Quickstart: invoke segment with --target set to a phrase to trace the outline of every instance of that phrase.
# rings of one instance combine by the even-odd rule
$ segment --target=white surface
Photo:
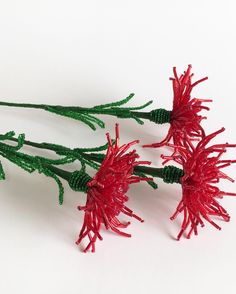
[[[131,91],[137,94],[132,106],[154,98],[153,107],[171,107],[172,99],[171,83],[168,79],[172,74],[172,66],[176,65],[181,73],[190,62],[197,79],[209,75],[209,80],[197,88],[193,94],[198,97],[215,99],[204,125],[208,133],[226,126],[226,133],[216,140],[236,142],[235,115],[235,54],[236,50],[235,35],[236,22],[234,1],[70,1],[31,1],[6,1],[0,0],[0,96],[2,100],[79,105],[91,105],[108,102],[127,96]],[[169,217],[173,212],[181,195],[180,186],[161,184],[159,191],[154,191],[144,184],[135,185],[130,191],[130,206],[145,219],[144,225],[134,221],[127,230],[134,236],[129,240],[104,231],[104,242],[97,242],[96,254],[82,254],[74,244],[79,232],[83,215],[76,210],[77,205],[85,200],[83,195],[66,190],[64,206],[60,207],[57,202],[57,189],[55,183],[41,175],[29,175],[3,160],[8,180],[1,182],[0,199],[0,293],[8,294],[19,293],[29,294],[98,293],[235,293],[236,225],[236,200],[230,197],[222,201],[232,217],[231,223],[219,222],[224,230],[220,232],[209,226],[201,230],[198,237],[178,242],[173,239],[179,231],[179,222],[170,222]],[[41,141],[53,141],[74,146],[96,145],[105,141],[103,129],[94,133],[80,123],[36,110],[32,111],[1,108],[1,133],[13,129],[18,133],[25,132],[29,139]],[[161,140],[167,129],[148,123],[143,128],[131,121],[120,120],[123,142],[138,138],[147,143]],[[161,150],[144,150],[139,149],[145,159],[151,159],[158,167]],[[104,117],[108,130],[113,131],[114,119]],[[236,191],[235,184],[222,184],[225,190]],[[230,176],[235,175],[235,167],[227,170]],[[227,157],[236,157],[233,150]]]

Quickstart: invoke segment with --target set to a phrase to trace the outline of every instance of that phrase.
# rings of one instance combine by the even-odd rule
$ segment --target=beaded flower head
[[[133,174],[135,167],[141,164],[151,164],[147,161],[138,161],[139,156],[135,150],[129,151],[130,147],[139,142],[138,140],[131,142],[127,144],[119,145],[119,129],[117,124],[115,142],[112,142],[109,133],[107,134],[108,146],[105,158],[96,174],[87,184],[87,201],[85,206],[78,206],[79,210],[84,210],[84,222],[78,239],[76,243],[80,244],[85,237],[89,237],[89,243],[83,252],[89,251],[90,247],[93,253],[95,250],[95,243],[97,239],[103,240],[100,232],[102,224],[108,230],[110,230],[122,236],[131,237],[131,235],[120,230],[120,229],[125,228],[131,223],[129,222],[121,222],[118,218],[121,213],[130,217],[132,217],[142,222],[143,220],[135,214],[125,205],[129,198],[126,194],[131,184],[143,181],[153,180],[150,178],[137,176]]]
[[[175,66],[173,69],[174,77],[169,79],[172,81],[174,98],[173,96],[173,106],[172,111],[166,112],[168,111],[164,110],[162,116],[166,117],[164,122],[170,122],[170,127],[167,136],[160,143],[147,144],[143,147],[151,147],[155,148],[163,146],[167,146],[171,143],[175,146],[183,146],[194,141],[204,138],[205,134],[204,130],[201,125],[201,121],[206,118],[199,113],[203,110],[208,110],[210,109],[202,104],[208,102],[213,102],[209,99],[205,99],[193,98],[191,96],[193,88],[203,81],[207,80],[207,77],[201,79],[193,83],[192,84],[192,79],[193,75],[191,72],[191,65],[189,65],[186,71],[182,75],[178,76]]]
[[[175,219],[178,214],[183,213],[183,220],[181,228],[177,238],[179,240],[185,231],[189,228],[186,238],[190,238],[192,233],[196,235],[198,233],[197,229],[198,225],[204,227],[204,220],[208,222],[218,229],[222,229],[211,219],[214,217],[219,217],[226,221],[231,220],[226,210],[217,201],[225,196],[236,196],[236,194],[222,191],[216,186],[222,178],[234,182],[234,180],[225,174],[222,169],[227,167],[236,162],[236,160],[223,160],[222,157],[226,152],[228,148],[236,147],[236,145],[226,143],[207,146],[212,139],[225,130],[224,128],[204,137],[195,147],[191,144],[186,148],[180,148],[178,151],[179,155],[173,155],[172,158],[175,162],[182,165],[184,174],[180,180],[182,187],[182,198],[171,220]],[[162,156],[162,158],[170,160],[170,156]]]

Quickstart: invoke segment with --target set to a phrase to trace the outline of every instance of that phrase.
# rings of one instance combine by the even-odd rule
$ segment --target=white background
[[[227,131],[216,141],[223,142],[236,142],[235,114],[235,81],[236,51],[235,34],[236,22],[234,1],[131,1],[85,1],[57,0],[25,1],[0,0],[0,99],[10,101],[90,106],[120,99],[132,92],[137,94],[131,105],[137,105],[150,99],[154,100],[153,107],[164,107],[171,110],[172,98],[171,82],[167,79],[172,75],[172,67],[176,66],[181,73],[191,62],[196,79],[206,76],[210,79],[197,87],[193,94],[198,97],[215,99],[204,126],[208,133],[225,126]],[[220,232],[208,225],[190,240],[174,241],[179,229],[180,219],[173,223],[169,219],[181,197],[180,185],[166,185],[160,181],[158,191],[153,191],[144,183],[133,186],[130,190],[130,207],[146,220],[142,225],[134,220],[127,231],[133,233],[130,240],[104,231],[104,241],[97,243],[96,254],[83,254],[74,243],[78,235],[84,216],[75,208],[86,199],[83,194],[70,191],[66,186],[65,203],[61,208],[57,201],[57,188],[53,181],[39,174],[29,175],[10,164],[6,160],[2,160],[7,176],[6,181],[1,181],[0,196],[0,292],[5,294],[22,293],[26,294],[83,293],[235,293],[236,229],[236,200],[232,197],[221,201],[232,217],[230,224],[219,221],[222,228]],[[71,146],[93,146],[105,142],[104,130],[92,131],[81,123],[36,110],[9,109],[1,107],[1,133],[13,129],[18,133],[24,132],[30,140],[58,142]],[[157,142],[166,134],[167,128],[148,123],[141,127],[131,120],[119,120],[123,142],[139,138],[144,143]],[[142,150],[138,147],[143,159],[151,159],[156,166],[160,166],[159,155],[167,150]],[[106,130],[113,132],[116,119],[103,117],[106,122]],[[235,184],[223,183],[222,189],[236,192]],[[228,175],[235,176],[235,167],[228,169]],[[236,150],[229,152],[228,157],[236,158]],[[69,169],[78,168],[76,164]]]

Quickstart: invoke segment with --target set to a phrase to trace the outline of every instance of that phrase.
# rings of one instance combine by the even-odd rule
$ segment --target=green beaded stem
[[[107,149],[108,145],[107,143],[101,146],[92,148],[76,148],[72,149],[61,145],[49,143],[44,143],[46,142],[40,143],[33,142],[26,140],[25,140],[23,144],[42,149],[46,149],[52,151],[53,151],[58,155],[63,156],[72,162],[76,161],[76,160],[80,161],[81,164],[85,164],[97,170],[98,169],[100,165],[83,155],[87,153],[88,152],[98,152],[103,151]],[[11,138],[8,140],[13,141],[17,141],[17,139],[15,138]]]
[[[63,205],[64,195],[64,188],[60,178],[66,180],[72,190],[86,193],[88,190],[88,184],[92,179],[86,172],[86,164],[95,167],[100,167],[101,162],[104,160],[105,154],[98,153],[107,149],[107,144],[93,148],[79,148],[71,149],[61,145],[46,143],[38,143],[27,141],[26,142],[24,134],[22,134],[15,138],[15,133],[12,131],[5,134],[0,134],[0,155],[24,170],[30,173],[37,171],[48,177],[51,177],[57,183],[59,191],[59,203]],[[147,177],[151,176],[153,177],[162,178],[165,183],[181,183],[181,179],[184,174],[183,170],[173,166],[167,166],[163,168],[156,168],[145,166],[136,166],[134,169],[134,175],[137,175],[141,177]],[[61,157],[58,159],[51,159],[46,157],[29,155],[19,150],[25,145],[29,145],[38,148],[51,150]],[[59,165],[66,164],[74,161],[77,159],[80,161],[82,168],[73,172],[69,172],[57,167]],[[5,180],[5,174],[1,162],[0,163],[0,180]],[[149,185],[156,189],[157,185],[152,181],[148,181]],[[7,140],[16,142],[17,143],[13,146],[6,143]]]
[[[84,164],[89,166],[97,170],[99,169],[100,165],[101,164],[96,164],[102,162],[105,156],[106,155],[102,153],[98,153],[96,152],[104,151],[107,149],[108,145],[107,143],[103,145],[98,147],[88,148],[76,148],[72,149],[65,147],[61,145],[46,143],[37,143],[25,140],[24,143],[26,145],[32,146],[37,148],[50,150],[55,152],[55,153],[59,155],[63,155],[71,159],[71,161],[79,160],[81,164]],[[153,189],[157,189],[158,187],[156,183],[152,181],[147,181],[147,182]],[[148,176],[141,172],[135,171],[134,174],[143,177],[148,177]],[[14,141],[18,140],[15,138],[8,139],[12,141]]]
[[[99,165],[103,160],[105,155],[100,153],[93,153],[96,151],[100,151],[104,150],[106,145],[94,148],[83,148],[81,151],[78,147],[75,152],[80,152],[82,168],[79,171],[69,172],[57,167],[57,165],[75,161],[74,160],[74,153],[75,149],[70,150],[70,149],[60,145],[45,143],[36,143],[28,141],[30,145],[38,148],[47,149],[54,151],[58,154],[62,154],[64,157],[54,160],[49,158],[29,155],[18,150],[25,144],[24,135],[17,136],[19,138],[14,138],[15,132],[9,132],[4,135],[0,135],[0,155],[26,171],[30,173],[37,171],[44,174],[45,176],[53,178],[57,184],[59,189],[59,203],[62,204],[64,197],[64,188],[60,179],[61,178],[67,181],[72,190],[86,193],[88,190],[88,184],[92,179],[86,172],[86,166],[85,162],[89,161]],[[183,170],[173,166],[167,166],[163,168],[156,168],[145,166],[136,166],[134,169],[134,174],[142,177],[146,177],[150,176],[163,179],[164,182],[169,183],[181,183],[181,179],[184,174]],[[0,162],[0,179],[5,179],[5,173]],[[5,140],[11,140],[17,142],[16,146],[12,146],[5,143]],[[153,181],[149,181],[149,183],[153,188],[157,188],[157,186]],[[69,155],[73,150],[73,156]]]
[[[184,171],[183,170],[171,165],[170,166],[166,166],[163,168],[157,168],[145,166],[136,166],[134,169],[134,173],[142,173],[149,176],[156,178],[161,178],[166,183],[171,183],[169,184],[177,183],[181,183],[181,178],[183,177],[184,173]]]
[[[87,182],[91,180],[90,176],[85,171],[86,165],[90,166],[96,169],[100,167],[101,162],[104,160],[105,154],[99,152],[107,150],[108,145],[106,144],[98,147],[90,148],[77,148],[71,149],[62,145],[47,143],[38,143],[25,140],[23,134],[17,138],[14,138],[14,132],[10,132],[4,135],[0,135],[0,139],[13,141],[18,143],[17,146],[10,146],[0,142],[0,155],[7,158],[22,168],[30,172],[37,170],[44,173],[45,175],[50,176],[55,179],[59,186],[61,186],[57,177],[60,177],[68,181],[69,185],[73,190],[87,192]],[[183,170],[173,166],[167,166],[163,168],[156,168],[145,166],[136,166],[134,169],[134,174],[143,177],[148,177],[150,176],[163,179],[164,182],[169,183],[181,183],[181,177],[184,175]],[[23,144],[42,149],[45,149],[53,151],[58,155],[64,157],[54,160],[43,157],[35,156],[33,157],[17,151],[20,145],[21,147]],[[82,166],[81,171],[76,171],[72,174],[54,166],[56,165],[69,163],[74,161],[79,160]],[[155,190],[158,187],[156,183],[152,181],[148,181],[148,184],[152,186]],[[4,150],[8,152],[7,156],[1,152]],[[59,203],[63,203],[61,199]],[[1,174],[1,167],[0,169],[0,176]]]
[[[72,190],[77,191],[84,192],[86,193],[88,189],[87,183],[93,179],[86,173],[86,172],[84,167],[80,168],[82,169],[77,171],[77,170],[73,172],[69,172],[57,167],[51,165],[49,168],[50,168],[50,170],[58,176],[62,178],[67,181]]]
[[[160,108],[162,109],[156,109],[151,111],[150,114],[150,121],[155,122],[157,124],[159,124],[170,123],[171,119],[171,111],[167,111],[167,110]]]
[[[78,148],[72,149],[65,147],[61,145],[46,143],[37,143],[24,140],[24,144],[43,149],[47,149],[56,152],[56,154],[65,156],[65,158],[70,158],[71,162],[75,160],[79,160],[82,165],[88,165],[96,169],[98,169],[105,156],[105,153],[96,153],[107,149],[107,144],[98,147],[92,148]],[[180,180],[183,175],[183,170],[173,166],[167,166],[163,168],[155,168],[143,166],[136,166],[134,169],[134,174],[142,177],[146,177],[150,176],[160,178],[162,178],[164,182],[169,183],[180,183]],[[155,190],[158,187],[156,183],[152,181],[148,181],[148,184],[152,186]],[[10,138],[10,140],[18,141],[17,139]]]
[[[43,157],[30,155],[20,152],[19,149],[23,146],[24,142],[24,135],[20,135],[17,139],[18,144],[14,147],[2,142],[5,140],[9,140],[16,134],[13,132],[9,132],[4,135],[0,135],[0,155],[24,170],[30,173],[37,171],[44,174],[45,176],[53,178],[57,184],[59,189],[59,203],[62,204],[63,202],[64,189],[62,184],[58,176],[49,168],[53,164],[57,165],[59,164],[63,164],[71,162],[71,159],[66,157],[55,160]],[[5,174],[1,164],[0,167],[0,179],[5,179]]]
[[[181,178],[182,178],[184,174],[183,170],[171,165],[163,168],[156,168],[144,166],[136,166],[134,169],[134,174],[142,176],[144,175],[146,176],[150,176],[162,179],[165,183],[169,183],[171,184],[176,183],[180,184],[181,182]],[[87,184],[90,180],[91,182],[91,177],[86,173],[83,171],[76,171],[72,173],[66,172],[60,169],[53,167],[54,172],[59,176],[67,180],[71,188],[76,191],[82,191],[86,192],[87,190]]]
[[[138,116],[140,118],[146,119],[157,124],[171,123],[171,111],[169,111],[161,108],[159,109],[155,109],[149,112],[134,112],[134,114]]]
[[[81,170],[79,171],[74,171],[71,175],[68,182],[72,190],[77,191],[81,191],[86,192],[88,191],[88,187],[87,185],[92,179],[85,171]]]
[[[170,166],[166,166],[162,169],[162,173],[163,181],[167,183],[181,183],[181,178],[182,178],[184,174],[183,170],[171,165]]]
[[[97,126],[104,128],[106,124],[101,120],[94,115],[109,115],[125,119],[130,118],[135,120],[139,124],[144,124],[143,119],[147,119],[157,124],[169,123],[171,120],[171,112],[164,109],[156,109],[149,112],[145,112],[137,111],[143,109],[149,106],[154,101],[149,101],[142,105],[135,107],[122,107],[126,104],[135,96],[132,92],[129,96],[119,101],[113,102],[111,103],[98,105],[90,108],[89,107],[69,106],[52,105],[42,104],[20,103],[15,103],[0,101],[0,106],[16,107],[29,108],[41,109],[55,114],[67,117],[80,121],[90,127],[91,129],[96,130]]]

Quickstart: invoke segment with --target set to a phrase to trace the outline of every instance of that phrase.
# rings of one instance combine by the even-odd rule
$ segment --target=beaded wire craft
[[[199,112],[210,109],[201,104],[210,100],[191,98],[192,89],[207,77],[192,84],[191,66],[188,66],[187,71],[182,75],[178,76],[174,67],[174,78],[171,78],[173,84],[174,98],[172,111],[158,109],[147,112],[136,111],[151,105],[151,101],[139,107],[126,108],[121,106],[128,102],[133,96],[133,94],[121,101],[89,108],[27,104],[20,104],[0,101],[0,105],[38,108],[80,120],[94,129],[96,124],[103,128],[105,123],[93,115],[98,114],[107,114],[122,118],[134,118],[138,123],[143,124],[142,119],[148,119],[156,123],[170,123],[169,131],[165,139],[159,143],[154,143],[143,147],[156,147],[166,146],[174,150],[170,156],[162,155],[163,165],[170,161],[180,164],[182,169],[172,165],[168,165],[159,168],[150,166],[151,162],[139,160],[139,156],[136,150],[131,150],[132,146],[139,143],[139,139],[120,146],[119,129],[118,124],[116,124],[114,141],[107,132],[107,143],[99,147],[87,148],[73,148],[51,143],[39,143],[26,140],[23,133],[17,137],[13,131],[0,135],[0,156],[10,161],[27,172],[32,173],[36,171],[54,179],[59,188],[59,203],[63,204],[64,191],[62,180],[66,180],[73,191],[86,193],[87,197],[85,205],[79,205],[78,209],[84,212],[84,221],[76,244],[79,245],[87,237],[88,243],[83,252],[95,251],[95,244],[98,239],[102,241],[101,229],[110,230],[122,236],[131,237],[124,230],[131,222],[120,222],[119,217],[121,213],[142,222],[143,220],[126,206],[128,199],[127,193],[131,184],[143,181],[147,183],[155,189],[159,188],[152,178],[160,178],[166,183],[179,183],[182,188],[182,197],[171,220],[175,219],[178,214],[183,214],[183,220],[177,239],[178,241],[184,233],[188,239],[193,233],[197,236],[199,225],[204,227],[204,219],[216,228],[221,229],[211,218],[218,217],[228,222],[230,218],[225,209],[217,201],[225,196],[236,196],[236,194],[222,191],[216,186],[222,178],[234,182],[221,170],[236,162],[236,160],[223,160],[222,156],[226,153],[228,148],[236,148],[235,144],[216,144],[208,146],[211,140],[225,130],[223,128],[207,136],[201,125],[202,117]],[[24,146],[30,146],[40,149],[53,151],[59,157],[55,160],[45,156],[30,155],[23,151]],[[81,168],[72,172],[64,170],[61,165],[79,161]],[[0,180],[4,180],[6,176],[3,167],[0,161]],[[91,177],[87,172],[87,166],[96,170],[95,176]]]
[[[205,133],[201,125],[201,121],[207,117],[198,114],[203,110],[209,110],[209,108],[203,105],[204,102],[210,102],[213,100],[207,99],[192,98],[191,93],[194,87],[208,78],[206,77],[192,83],[191,65],[189,65],[186,72],[178,77],[175,66],[173,69],[174,77],[169,79],[172,81],[174,94],[173,103],[173,107],[171,111],[161,108],[152,110],[148,112],[139,111],[154,103],[152,100],[140,106],[134,107],[124,107],[134,96],[133,92],[126,98],[119,101],[95,106],[90,108],[86,107],[74,106],[48,105],[44,104],[16,103],[0,101],[0,106],[16,107],[41,109],[59,115],[71,118],[82,122],[90,127],[91,129],[96,130],[96,126],[103,128],[105,127],[105,123],[101,120],[97,118],[97,115],[107,115],[114,116],[118,118],[129,119],[133,119],[139,124],[144,124],[145,119],[157,124],[162,124],[169,123],[170,127],[167,135],[165,139],[159,143],[144,145],[144,147],[155,147],[167,146],[172,138],[174,145],[184,145],[186,141],[190,142],[198,139],[204,137]]]

